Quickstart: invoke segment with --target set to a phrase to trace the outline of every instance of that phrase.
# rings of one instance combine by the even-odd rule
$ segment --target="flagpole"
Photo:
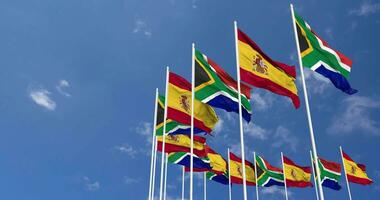
[[[309,128],[312,146],[314,160],[318,160],[316,145],[314,135],[312,122],[310,110],[309,105],[307,90],[304,76],[302,60],[301,59],[300,50],[297,32],[293,6],[294,5],[290,4],[292,17],[294,33],[296,44],[298,56],[299,65],[300,69],[302,82],[305,102]],[[320,200],[324,200],[324,196],[320,178],[320,171],[319,167],[316,167],[317,177],[319,182],[318,187],[320,195]]]
[[[254,167],[255,173],[254,171],[255,175],[256,187],[256,200],[259,200],[259,195],[258,188],[259,186],[257,178],[257,169],[256,156],[256,152],[254,152]]]
[[[152,185],[152,189],[151,200],[155,199],[154,198],[155,192],[155,185],[156,169],[156,164],[157,160],[156,162],[157,156],[157,137],[154,138],[155,148],[154,152],[153,165],[153,170]]]
[[[319,200],[318,190],[317,181],[315,177],[316,177],[315,172],[314,163],[311,149],[310,151],[310,156],[311,162],[313,173],[314,186],[316,194],[317,200]]]
[[[185,182],[185,166],[183,166],[182,169],[182,200],[184,200],[185,186],[184,188]]]
[[[152,153],[150,159],[150,169],[149,186],[149,195],[148,199],[152,200],[152,189],[153,185],[152,180],[154,175],[153,174],[153,162],[156,161],[152,159],[154,159],[154,152],[155,140],[156,132],[157,114],[157,106],[158,92],[158,88],[156,88],[156,96],[154,104],[154,113],[152,137]]]
[[[155,176],[155,173],[153,173],[153,167],[155,160],[154,156],[155,152],[155,138],[156,132],[157,114],[157,108],[158,92],[158,88],[156,88],[155,99],[154,117],[153,123],[152,136],[152,142],[151,159],[150,173],[149,186],[149,195],[148,199],[152,200],[152,193],[154,185],[153,180],[153,176]]]
[[[193,154],[194,143],[193,145],[194,137],[194,104],[195,94],[194,90],[195,78],[195,45],[196,44],[192,43],[192,79],[191,77],[192,84],[191,93],[192,97],[191,106],[191,142],[190,161],[190,200],[193,200],[193,158],[194,152]]]
[[[237,23],[238,22],[234,21],[235,42],[236,59],[237,79],[238,90],[239,110],[239,118],[240,132],[241,152],[242,156],[243,176],[243,190],[244,200],[247,200],[247,195],[246,176],[245,156],[244,138],[243,129],[242,111],[241,102],[241,91],[240,76],[239,57],[238,40]]]
[[[165,155],[165,147],[166,129],[166,123],[167,113],[168,97],[169,71],[169,67],[167,67],[166,70],[166,79],[165,98],[165,104],[163,128],[162,143],[161,162],[160,187],[160,191],[159,200],[163,200],[163,189],[164,173]]]
[[[352,198],[349,184],[347,176],[346,169],[344,164],[343,153],[341,145],[339,148],[340,148],[340,152],[343,166],[345,177],[348,191],[349,197],[350,200],[352,200]]]
[[[206,172],[204,172],[204,200],[207,200],[207,193],[206,180]]]
[[[285,194],[286,200],[288,200],[287,185],[286,180],[286,176],[284,162],[283,152],[281,152],[282,165],[283,169],[284,181]]]
[[[164,200],[166,200],[167,194],[166,196],[167,182],[167,175],[168,161],[168,153],[165,153],[165,158],[166,156],[165,161],[165,172],[164,187]]]
[[[230,171],[231,173],[230,164],[230,150],[228,147],[228,173],[229,189],[229,200],[232,200],[232,190],[231,186],[232,187],[231,179],[231,175]]]

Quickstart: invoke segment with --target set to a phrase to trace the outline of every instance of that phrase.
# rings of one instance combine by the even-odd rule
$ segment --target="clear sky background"
[[[31,200],[105,200],[146,199],[148,190],[150,159],[150,141],[153,117],[154,93],[156,86],[164,93],[165,66],[169,65],[173,71],[190,79],[191,43],[195,42],[197,48],[214,60],[234,77],[236,76],[234,47],[233,20],[274,59],[298,66],[295,44],[288,1],[256,1],[178,0],[67,0],[63,1],[33,0],[0,0],[0,199]],[[349,80],[353,88],[359,89],[359,93],[349,96],[341,92],[325,79],[305,69],[318,151],[322,158],[340,162],[339,145],[354,159],[367,165],[368,173],[375,183],[370,186],[351,185],[353,199],[377,199],[380,194],[380,163],[378,154],[380,137],[380,120],[379,66],[380,2],[372,0],[342,1],[327,1],[306,0],[294,2],[296,10],[332,47],[338,49],[352,59],[354,64]],[[248,159],[253,159],[253,150],[263,156],[275,166],[280,166],[280,151],[301,165],[309,165],[310,140],[301,85],[298,80],[297,84],[302,102],[300,109],[295,110],[287,98],[275,95],[263,90],[254,88],[252,92],[253,115],[251,124],[245,126],[246,151]],[[220,120],[213,137],[207,137],[208,144],[226,157],[229,146],[235,154],[239,152],[238,115],[217,110]],[[180,195],[181,172],[178,166],[170,165],[168,180],[168,199],[178,199]],[[208,199],[228,199],[228,191],[226,186],[208,181]],[[289,189],[291,199],[315,199],[314,188],[301,189]],[[340,182],[343,187],[339,192],[324,188],[326,199],[348,199],[343,177]],[[264,199],[284,199],[282,188],[261,189],[260,196]],[[202,199],[202,182],[198,174],[195,180],[196,199]],[[233,199],[241,199],[242,186],[233,185]],[[254,199],[254,187],[249,187],[249,198]]]

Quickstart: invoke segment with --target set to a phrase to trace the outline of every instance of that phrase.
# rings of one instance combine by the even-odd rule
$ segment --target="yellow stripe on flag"
[[[190,148],[191,146],[191,140],[189,136],[183,135],[167,135],[165,139],[165,144],[170,144],[185,147]],[[202,151],[204,150],[204,144],[198,141],[194,140],[194,149]],[[158,142],[162,142],[162,136],[157,136],[157,140]]]
[[[369,179],[369,178],[365,171],[362,170],[355,162],[348,160],[344,158],[343,160],[344,166],[346,170],[346,174],[349,175],[356,177],[365,179]]]
[[[230,172],[231,176],[236,177],[242,179],[243,179],[243,171],[241,162],[233,161],[235,160],[230,160]],[[251,167],[247,165],[246,166],[246,178],[247,182],[250,182],[255,183],[254,169]]]
[[[311,174],[309,173],[305,173],[305,171],[304,170],[293,165],[289,165],[285,163],[284,162],[285,175],[287,180],[295,181],[299,182],[298,181],[310,182],[311,178]]]

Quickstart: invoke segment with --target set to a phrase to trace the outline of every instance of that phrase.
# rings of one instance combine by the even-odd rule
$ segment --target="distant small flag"
[[[268,187],[276,185],[279,186],[284,186],[284,175],[282,171],[282,169],[275,167],[271,166],[268,162],[261,157],[257,155],[256,156],[256,160],[257,178],[257,182],[259,186]]]
[[[273,60],[262,51],[258,45],[245,34],[245,33],[238,29],[238,38],[239,60],[240,68],[241,80],[253,86],[266,89],[274,93],[285,96],[289,97],[292,101],[296,109],[300,106],[300,101],[298,95],[297,87],[295,83],[296,78],[296,74],[295,67],[284,64]]]
[[[346,153],[342,151],[343,155],[343,162],[345,169],[348,181],[350,182],[359,184],[364,185],[368,185],[373,183],[373,182],[368,176],[366,173],[366,166],[362,164],[359,164],[352,160]]]
[[[174,153],[170,153],[168,157],[168,161],[171,163],[181,165],[186,167],[190,167],[190,161],[191,157],[189,152],[172,152]],[[193,159],[193,168],[195,172],[201,172],[210,171],[211,169],[210,163],[208,159],[207,158],[199,157],[198,156],[194,154]]]
[[[242,159],[230,152],[230,171],[231,183],[238,184],[243,184],[243,172]],[[254,165],[250,162],[246,160],[245,162],[246,170],[246,181],[247,185],[252,185],[252,186],[256,185],[254,170]]]
[[[357,90],[352,88],[351,87],[347,79],[351,71],[352,61],[347,57],[338,51],[331,48],[327,42],[322,39],[311,29],[310,25],[305,22],[299,15],[295,13],[296,26],[301,57],[303,66],[308,68],[324,76],[329,79],[333,83],[335,87],[346,93],[351,95],[357,92]]]
[[[208,172],[207,171],[206,176],[209,180],[212,180],[219,183],[226,185],[228,185],[229,181],[228,182],[228,178],[226,174],[217,174],[213,172]]]
[[[201,51],[195,50],[195,94],[197,99],[214,107],[222,109],[229,112],[239,112],[238,105],[238,97],[237,82],[226,72],[212,60],[205,55],[200,52]],[[251,118],[251,114],[250,95],[251,88],[245,84],[241,84],[241,88],[242,115],[245,120],[249,122]]]
[[[341,177],[341,165],[338,163],[337,163],[330,161],[325,160],[321,158],[319,158],[319,163],[318,163],[321,175],[320,174],[320,179],[322,183],[322,186],[327,187],[334,190],[340,190],[341,188],[340,184],[339,186],[339,181]]]
[[[291,160],[285,156],[283,156],[284,162],[284,169],[283,169],[286,179],[287,188],[288,187],[310,187],[312,186],[311,181],[311,167],[302,167],[296,164]]]
[[[191,144],[191,138],[187,135],[183,135],[177,134],[179,135],[167,135],[165,139],[165,151],[166,153],[179,152],[190,152]],[[194,154],[200,157],[204,157],[206,156],[205,145],[206,139],[202,137],[198,136],[194,136],[194,144],[193,148]],[[157,150],[161,152],[162,150],[162,142],[163,136],[157,136]]]

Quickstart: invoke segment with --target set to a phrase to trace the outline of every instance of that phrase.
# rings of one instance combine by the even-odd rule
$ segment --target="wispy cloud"
[[[84,175],[83,180],[85,185],[85,189],[89,191],[96,191],[100,189],[100,183],[97,181],[92,181],[89,177],[85,176]]]
[[[139,152],[133,148],[134,147],[128,144],[123,144],[121,145],[115,146],[114,148],[121,153],[125,154],[132,158],[136,157],[134,156]]]
[[[367,16],[371,14],[374,14],[380,11],[380,3],[376,2],[377,3],[373,3],[369,1],[363,1],[359,7],[355,9],[350,10],[349,13],[350,14],[356,15],[359,16]]]
[[[324,31],[328,38],[333,39],[333,31],[331,27],[327,28],[326,27],[325,31]]]
[[[150,144],[151,144],[152,140],[152,123],[146,122],[141,122],[135,129],[136,133],[140,134],[141,135],[146,138],[147,143]]]
[[[213,132],[213,133],[217,134],[221,133],[223,129],[224,121],[222,118],[219,118],[219,120],[215,126]]]
[[[56,109],[56,105],[55,101],[52,100],[50,96],[51,93],[47,90],[42,88],[38,89],[30,89],[29,93],[29,97],[38,105],[47,109],[48,110],[53,111]]]
[[[128,184],[133,184],[140,183],[141,182],[141,178],[135,178],[129,177],[125,177],[124,180],[125,183]]]
[[[66,80],[60,80],[57,86],[56,87],[57,91],[62,95],[68,97],[72,96],[71,95],[63,90],[65,90],[65,89],[70,87],[70,85],[68,81]]]
[[[343,100],[343,107],[341,108],[341,112],[333,117],[333,120],[328,130],[329,133],[338,135],[341,134],[345,134],[350,133],[356,130],[360,131],[361,134],[365,133],[369,133],[373,135],[379,135],[380,133],[379,122],[371,117],[372,111],[380,109],[380,100],[375,100],[371,98],[362,96],[358,96],[350,96]]]
[[[197,4],[197,0],[192,0],[192,8],[195,9],[198,7]]]
[[[288,146],[292,149],[290,150],[296,151],[299,141],[296,136],[295,136],[286,128],[282,126],[278,126],[276,130],[274,136],[275,139],[273,140],[276,142],[272,143],[273,148],[274,147],[278,147],[277,148],[284,146]]]
[[[245,122],[244,127],[244,133],[248,134],[247,135],[256,139],[265,140],[269,137],[267,136],[271,133],[269,131],[263,128],[256,124],[252,123],[246,124]]]
[[[318,73],[308,69],[305,69],[304,72],[305,78],[307,81],[308,89],[314,94],[323,94],[329,86],[330,82],[330,80],[329,80]],[[300,77],[296,79],[298,79],[300,83],[301,82],[301,78]]]
[[[281,187],[274,186],[272,187],[266,187],[262,188],[261,193],[261,194],[266,195],[272,195],[270,196],[278,195],[282,197],[285,196],[285,191],[283,187],[279,188]],[[288,190],[288,197],[293,195],[293,193],[292,192]]]
[[[152,36],[152,33],[150,29],[145,21],[141,19],[136,19],[135,22],[135,24],[132,32],[135,34],[139,34],[139,33],[144,35],[145,36],[149,38]]]
[[[251,100],[253,103],[253,109],[258,111],[262,111],[266,110],[271,107],[272,107],[273,103],[275,100],[274,96],[268,92],[255,91],[255,92],[251,94]]]

